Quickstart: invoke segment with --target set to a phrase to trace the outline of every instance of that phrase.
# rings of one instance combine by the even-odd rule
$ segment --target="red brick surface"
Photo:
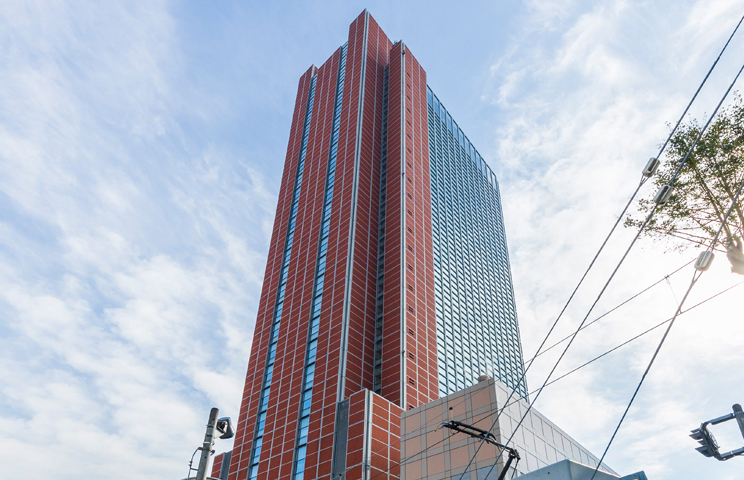
[[[417,406],[437,398],[438,388],[436,357],[436,327],[434,315],[434,292],[430,182],[428,154],[428,133],[426,91],[426,75],[407,47],[402,42],[395,45],[390,53],[389,86],[387,192],[385,279],[384,302],[382,396],[406,409]]]
[[[224,452],[214,456],[213,460],[213,464],[210,476],[214,478],[219,478],[222,465],[224,457]]]
[[[239,417],[236,427],[236,433],[229,479],[245,478],[256,425],[255,423],[260,395],[274,309],[291,206],[295,174],[297,169],[308,94],[312,77],[317,69],[312,65],[300,79],[290,133],[284,171],[278,200],[277,209],[259,306]]]
[[[305,479],[330,478],[337,402],[347,397],[350,401],[347,479],[362,478],[365,457],[369,457],[371,474],[377,478],[398,478],[400,414],[404,409],[430,401],[437,397],[436,347],[426,99],[426,74],[403,43],[393,45],[366,10],[350,25],[333,200],[306,461]],[[291,476],[322,215],[340,49],[318,69],[311,67],[300,79],[274,225],[230,469],[230,480],[244,480],[247,476],[289,217],[309,86],[312,75],[318,74],[302,185],[262,449],[258,479],[283,479]],[[384,308],[382,397],[369,392],[373,385],[383,89],[385,67],[389,68],[387,209]]]

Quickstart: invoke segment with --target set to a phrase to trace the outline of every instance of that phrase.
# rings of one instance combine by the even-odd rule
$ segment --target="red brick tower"
[[[229,459],[229,480],[398,478],[400,412],[438,398],[430,185],[429,174],[426,74],[402,41],[393,45],[366,10],[350,26],[348,43],[337,50],[319,69],[312,65],[300,78],[278,204],[234,446]],[[217,456],[213,476],[219,476],[219,468],[227,457]]]

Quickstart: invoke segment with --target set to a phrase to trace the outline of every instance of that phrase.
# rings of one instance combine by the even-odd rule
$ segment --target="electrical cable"
[[[515,476],[517,471],[516,470],[516,465],[513,471],[511,479],[513,480]]]
[[[702,268],[693,272],[693,277],[689,286],[665,332],[660,341],[629,402],[619,422],[608,443],[600,460],[600,464],[604,459],[624,420],[644,381],[660,351],[684,304],[692,289],[707,268]],[[722,220],[721,225],[711,243],[704,253],[710,254],[713,250],[733,208],[736,204],[744,186],[744,180],[742,180],[728,210]],[[590,480],[594,479],[599,468],[599,464],[593,474]],[[743,65],[739,73],[744,69]],[[712,261],[711,257],[708,262]],[[701,259],[704,258],[701,254]]]
[[[671,321],[673,319],[669,318],[637,335],[630,339],[605,352],[551,381],[545,385],[546,387],[555,383],[624,346]],[[418,456],[430,449],[442,443],[444,439],[430,445],[421,451],[409,456],[385,470],[370,478],[372,480],[398,466],[403,466]],[[680,312],[680,316],[731,290],[743,284],[744,280],[711,296]],[[494,413],[489,411],[477,416],[473,417],[473,424],[493,414]],[[504,405],[503,409],[507,408],[524,399],[522,397]],[[455,408],[467,400],[465,396],[450,408]],[[431,426],[434,422],[430,420],[424,426],[419,429]],[[445,413],[443,413],[432,420],[439,420],[444,417]],[[400,442],[401,438],[400,436],[396,442]],[[538,390],[528,393],[531,395]],[[687,266],[692,262],[688,262],[685,266]]]
[[[663,321],[628,340],[597,356],[581,365],[554,379],[544,386],[547,387],[557,382],[596,361],[624,346],[671,321],[672,317]],[[743,280],[711,296],[680,312],[680,316],[733,289],[744,284]],[[473,422],[476,423],[481,420],[492,414],[494,412],[487,412],[473,417]],[[526,397],[521,397],[506,404],[503,408],[507,408],[520,402],[526,399]],[[539,390],[534,390],[527,395],[532,395]]]
[[[418,430],[424,429],[432,425],[437,421],[441,420],[447,412],[445,412],[428,421],[421,427],[420,426]],[[453,409],[457,407],[466,401],[468,397],[464,396],[458,402],[450,406],[449,407],[448,411]],[[387,473],[391,469],[396,466],[406,464],[399,462],[398,464],[390,466],[391,467],[380,473]],[[389,445],[390,446],[400,443],[402,435],[400,437]],[[412,457],[420,454],[432,447],[431,446],[426,449],[411,456]],[[383,451],[379,451],[377,452],[373,452],[373,454],[379,454]],[[352,467],[347,467],[347,471]],[[389,447],[386,444],[385,448]]]
[[[650,328],[626,341],[599,355],[581,365],[554,379],[545,385],[547,387],[560,380],[611,353],[641,337],[672,321],[673,317],[671,317]],[[744,283],[744,280],[714,295],[683,311],[678,315],[682,315],[710,300]],[[505,406],[511,406],[515,402]],[[529,393],[531,394],[537,392],[534,391]]]
[[[639,334],[627,341],[607,351],[549,382],[546,387],[551,385],[585,367],[594,362],[626,345],[665,324],[670,322],[673,318],[669,318]],[[744,284],[743,280],[701,301],[685,310],[681,311],[679,315],[682,315],[737,287]],[[474,424],[493,414],[493,412],[487,412],[475,416],[472,421]],[[503,408],[504,409],[516,404],[525,398],[519,398],[505,405]],[[538,390],[528,393],[531,395]]]
[[[606,316],[620,308],[662,282],[669,277],[677,273],[695,261],[694,259],[677,269],[634,295],[593,320],[582,327],[582,330],[585,329],[594,324]],[[572,335],[570,334],[544,350],[529,360],[531,361],[544,354],[572,337]]]
[[[633,193],[606,237],[587,268],[562,309],[527,366],[522,373],[507,400],[509,402],[521,384],[523,383],[527,373],[557,325],[580,287],[581,286],[619,224],[640,189],[649,177],[643,176],[636,189]],[[474,460],[478,452],[484,443],[482,439],[475,452],[472,456],[464,472],[459,478],[461,480]],[[493,429],[493,427],[499,419],[500,413],[499,413],[489,431]]]
[[[464,396],[458,402],[450,406],[446,412],[439,415],[427,422],[421,427],[418,430],[424,429],[432,425],[437,421],[442,419],[448,411],[452,410],[466,401],[468,397]],[[444,439],[431,445],[419,452],[410,456],[385,470],[370,479],[371,480],[384,473],[389,472],[393,467],[405,465],[409,460],[444,441]],[[396,441],[391,444],[392,445],[401,441],[402,435]],[[380,452],[373,452],[379,454]],[[351,468],[350,466],[347,470]]]
[[[644,289],[621,303],[586,325],[582,328],[586,328],[638,297],[663,281],[667,278],[677,273],[695,261],[693,259]],[[446,412],[425,423],[426,424],[418,429],[430,427],[435,421],[441,420],[445,416]],[[542,351],[538,356],[545,353],[569,338],[570,338],[570,335],[559,341]],[[467,399],[464,396],[459,402],[449,407],[450,410],[462,404]],[[400,437],[392,443],[394,444],[400,442]],[[550,383],[553,384],[557,379]],[[535,391],[528,393],[531,394],[535,392]],[[516,402],[512,402],[508,406]],[[604,355],[610,352],[606,352]]]
[[[535,358],[540,355],[540,350],[547,340],[560,319],[562,315],[573,298],[576,292],[586,277],[596,261],[599,255],[600,254],[622,218],[640,189],[645,182],[648,178],[644,176],[641,181],[625,207],[623,211],[616,222],[613,226],[608,235],[602,244],[599,250],[592,261],[584,274],[580,280],[579,283],[569,298],[569,299],[543,341],[537,352],[530,361],[530,363],[517,384],[517,387],[524,380],[527,371],[530,367]],[[656,158],[660,157],[674,133],[675,133],[684,117],[694,101],[716,65],[721,57],[726,48],[736,32],[736,31],[741,23],[741,19],[734,31],[729,38],[724,47],[713,64],[700,85],[695,93],[677,122],[677,123],[662,146]],[[463,474],[465,473],[475,457],[474,455]],[[596,319],[591,323],[595,322],[612,311],[611,311]],[[401,465],[408,461],[407,459],[394,466]],[[431,446],[426,449],[413,456],[415,456],[420,454],[427,450],[427,449],[432,447]],[[507,402],[511,399],[515,390],[513,390]],[[538,392],[542,390],[545,386],[544,384]],[[391,467],[384,472],[380,472],[383,473],[389,471]],[[675,178],[679,171],[679,169],[675,174]],[[557,344],[550,347],[550,348],[554,348]],[[558,342],[559,343],[565,341],[565,339]],[[617,307],[622,306],[627,301]],[[586,327],[582,327],[578,330],[580,330]],[[479,444],[478,451],[482,443],[482,441],[480,446]],[[498,414],[497,416],[496,422],[498,419]],[[440,440],[437,444],[442,442]],[[445,414],[442,414],[441,418]],[[744,20],[744,17],[741,18]]]
[[[656,202],[638,231],[636,235],[623,255],[600,292],[597,298],[590,308],[586,316],[564,350],[546,379],[543,385],[538,391],[537,395],[532,401],[512,434],[505,444],[507,446],[524,420],[542,391],[542,389],[549,380],[560,362],[563,358],[586,321],[589,315],[601,298],[638,239],[659,207],[661,202]],[[666,187],[667,192],[671,192],[678,176],[690,155],[722,105],[744,69],[744,64],[737,74],[718,104],[710,117],[689,149],[671,178],[668,184],[660,190],[656,197],[664,197],[660,195]],[[728,45],[733,35],[742,23],[740,20],[731,36],[711,68],[703,83],[704,84],[721,55]],[[485,442],[481,441],[464,472],[459,478],[461,480],[474,460],[477,453]],[[493,428],[498,420],[499,414],[489,430],[489,433]],[[506,403],[509,403],[515,391],[514,389]],[[695,95],[696,96],[702,87],[702,83]],[[552,327],[548,335],[552,332]],[[677,124],[678,127],[681,120]],[[664,146],[668,143],[668,139]]]
[[[200,449],[198,446],[192,455],[191,459],[189,462],[189,470],[187,475],[186,480],[189,480],[191,477],[191,471],[198,471],[198,469],[196,469],[192,468],[193,464],[193,460],[195,455]]]

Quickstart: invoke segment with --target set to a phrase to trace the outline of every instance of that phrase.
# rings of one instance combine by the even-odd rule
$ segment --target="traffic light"
[[[720,458],[719,446],[715,438],[707,428],[709,422],[703,422],[699,429],[692,430],[690,437],[698,441],[701,446],[695,449],[706,457],[713,457]]]
[[[735,404],[732,408],[734,412],[702,423],[700,427],[692,431],[690,437],[697,441],[701,446],[695,449],[706,457],[714,457],[720,461],[724,461],[739,455],[744,455],[744,447],[724,453],[720,453],[718,444],[715,438],[708,429],[708,425],[715,425],[730,420],[736,420],[743,437],[744,437],[744,411],[739,404]]]

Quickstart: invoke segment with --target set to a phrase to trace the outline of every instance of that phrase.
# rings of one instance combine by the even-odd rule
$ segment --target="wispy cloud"
[[[297,77],[312,63],[321,61],[345,39],[345,24],[364,7],[334,1],[323,6],[268,7],[259,15],[254,5],[213,8],[156,1],[127,3],[25,2],[11,0],[0,3],[0,352],[0,461],[7,476],[78,478],[81,474],[109,478],[178,478],[201,437],[206,411],[215,404],[226,414],[237,414],[265,260]],[[640,3],[627,1],[577,2],[527,1],[527,12],[497,19],[513,39],[493,65],[480,99],[498,116],[481,119],[494,125],[493,162],[502,186],[525,352],[532,352],[640,176],[639,172],[685,104],[744,5],[741,1]],[[727,367],[742,362],[740,305],[722,300],[680,319],[608,461],[620,471],[642,468],[662,479],[705,470],[711,463],[697,454],[684,430],[742,400],[742,375]],[[562,427],[595,451],[601,451],[658,338],[657,332],[550,388],[539,407]],[[371,6],[399,26],[393,37],[415,37],[417,55],[433,60],[426,71],[452,72],[444,51],[461,55],[476,38],[481,47],[504,36],[464,36],[453,43],[446,26],[453,17],[466,26],[479,8],[435,11],[422,3],[397,16],[401,6]],[[675,302],[666,283],[582,335],[559,374],[669,315]],[[598,309],[598,315],[691,258],[659,254],[657,246],[646,243],[633,255]],[[630,235],[622,230],[556,337],[568,332],[583,315]],[[731,276],[720,258],[696,290],[692,303],[731,284]],[[693,115],[709,111],[734,64],[724,62]],[[554,352],[537,362],[529,386],[535,388],[555,358]],[[732,462],[717,466],[717,478],[734,478]],[[488,8],[476,31],[493,25],[483,19],[510,13]],[[688,279],[676,275],[670,280],[678,298]],[[411,22],[416,9],[428,11],[427,23]],[[439,42],[433,54],[422,39]],[[458,77],[443,86],[462,86]]]
[[[8,476],[71,478],[84,474],[109,478],[161,478],[186,473],[186,462],[202,433],[204,417],[210,406],[219,405],[225,414],[237,415],[274,205],[274,187],[244,154],[184,134],[184,127],[193,116],[181,96],[191,87],[178,76],[183,70],[174,21],[164,2],[89,5],[60,2],[5,2],[0,9],[2,56],[0,90],[0,303],[1,307],[0,402],[1,461]]]
[[[671,6],[617,0],[583,5],[529,2],[531,10],[507,54],[494,65],[482,100],[497,105],[503,114],[496,131],[498,148],[495,162],[500,173],[525,353],[533,353],[640,179],[640,170],[669,132],[668,123],[676,120],[744,10],[744,2],[688,2]],[[655,478],[677,478],[682,470],[705,472],[712,465],[694,451],[686,432],[715,411],[724,414],[744,394],[720,368],[720,364],[734,365],[741,356],[739,347],[717,335],[721,328],[742,331],[731,315],[737,310],[734,298],[723,298],[681,318],[607,460],[621,473],[643,468]],[[539,407],[596,452],[602,451],[661,335],[661,330],[549,388]],[[582,333],[557,373],[567,371],[673,314],[675,303],[668,286],[664,282],[642,298]],[[696,252],[663,255],[664,247],[644,240],[628,259],[591,319],[688,261]],[[633,236],[621,228],[566,316],[554,339],[559,339],[579,324]],[[711,111],[739,65],[742,39],[739,35],[693,111],[694,116]],[[705,285],[699,285],[691,303],[734,283],[722,258]],[[555,351],[538,361],[529,378],[531,388],[537,388],[558,356]],[[687,287],[688,271],[672,279],[678,299]],[[700,405],[713,395],[721,398],[715,405]],[[736,474],[727,466],[721,468],[721,478]]]

